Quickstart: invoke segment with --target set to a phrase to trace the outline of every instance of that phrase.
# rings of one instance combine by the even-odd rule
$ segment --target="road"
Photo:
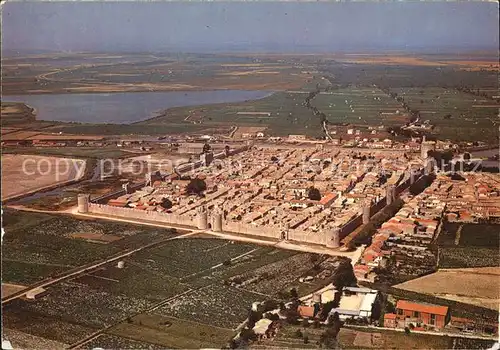
[[[44,288],[57,283],[73,278],[82,274],[91,272],[102,266],[124,258],[138,252],[164,243],[169,241],[183,238],[198,234],[201,232],[197,230],[173,237],[153,242],[132,250],[126,250],[100,261],[84,265],[70,270],[54,278],[49,278],[31,285],[26,288],[8,296],[8,297],[2,299],[2,305],[3,305],[22,296],[31,291],[33,291],[38,288]]]

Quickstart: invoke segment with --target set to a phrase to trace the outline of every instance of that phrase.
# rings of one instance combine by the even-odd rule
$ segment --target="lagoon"
[[[242,90],[211,90],[207,91],[144,92],[106,93],[62,94],[14,95],[4,96],[3,102],[22,102],[36,109],[36,116],[37,120],[89,123],[106,123],[127,124],[141,121],[155,117],[162,111],[169,108],[222,103],[231,103],[258,99],[268,96],[272,92],[266,91]]]

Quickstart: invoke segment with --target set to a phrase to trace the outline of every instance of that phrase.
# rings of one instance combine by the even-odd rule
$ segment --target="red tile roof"
[[[301,305],[298,307],[298,311],[301,317],[307,317],[311,318],[314,317],[314,308],[313,306],[309,306]]]
[[[337,194],[331,192],[325,195],[325,196],[321,198],[320,203],[322,205],[328,204],[330,201],[334,200],[337,196]]]
[[[429,304],[424,304],[403,300],[399,300],[397,303],[396,308],[399,309],[411,311],[415,311],[432,314],[441,315],[445,316],[448,312],[448,307],[444,306],[435,305]]]
[[[384,319],[396,319],[396,314],[392,313],[388,313],[384,314]]]
[[[366,265],[357,264],[359,265],[355,265],[354,268],[355,271],[368,272],[370,269],[370,267]]]

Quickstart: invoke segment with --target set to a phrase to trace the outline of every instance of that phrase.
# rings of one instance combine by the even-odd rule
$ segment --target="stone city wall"
[[[222,227],[223,231],[277,239],[286,239],[303,243],[326,245],[330,235],[326,232],[311,232],[298,229],[289,229],[287,233],[283,235],[281,227],[275,226],[267,226],[265,227],[233,222],[223,222]],[[99,214],[150,221],[154,221],[167,224],[197,227],[197,218],[196,214],[186,214],[180,215],[169,213],[163,213],[154,211],[140,210],[132,208],[126,208],[116,207],[104,204],[89,203],[88,208],[89,212]],[[340,237],[341,239],[347,236],[362,224],[362,213],[352,219],[340,228]],[[372,205],[370,211],[372,216],[385,207],[387,202],[386,196],[381,199]],[[410,178],[396,186],[396,195],[398,195],[410,186]],[[210,223],[213,217],[207,213]],[[215,197],[221,194],[216,192]]]
[[[183,216],[169,213],[165,213],[153,211],[141,210],[130,208],[126,208],[118,207],[102,204],[89,203],[89,212],[96,214],[100,214],[140,220],[152,221],[169,224],[191,226],[195,226],[196,222],[196,217],[194,216],[183,215]]]
[[[323,231],[317,232],[298,230],[288,230],[288,239],[293,241],[302,242],[313,244],[324,245],[326,244],[327,237],[327,233]]]

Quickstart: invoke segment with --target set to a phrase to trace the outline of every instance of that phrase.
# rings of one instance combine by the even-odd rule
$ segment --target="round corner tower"
[[[207,211],[204,207],[200,207],[198,208],[197,219],[197,228],[201,230],[206,230],[208,227],[208,215]]]
[[[89,206],[90,198],[89,194],[78,194],[77,200],[77,204],[78,212],[81,213],[88,213],[89,211]]]
[[[223,217],[222,213],[217,211],[217,212],[214,213],[212,220],[212,230],[215,232],[222,232],[223,221]]]
[[[340,246],[340,229],[339,227],[335,227],[329,231],[329,234],[327,238],[326,246],[329,248],[339,248]]]
[[[362,212],[362,222],[363,224],[367,224],[370,222],[371,214],[371,206],[372,204],[371,200],[367,200],[363,203]]]

